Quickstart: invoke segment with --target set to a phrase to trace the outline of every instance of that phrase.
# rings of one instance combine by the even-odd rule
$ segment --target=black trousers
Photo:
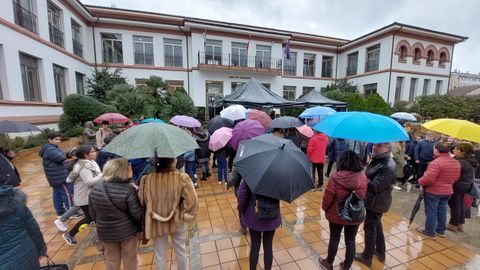
[[[464,206],[464,198],[465,194],[454,193],[449,200],[450,214],[451,217],[449,223],[456,226],[460,225],[465,223],[466,210]]]
[[[327,261],[331,264],[333,264],[338,248],[341,236],[341,233],[344,227],[344,239],[346,248],[344,264],[344,269],[350,269],[353,262],[356,247],[355,240],[358,231],[359,225],[346,225],[336,224],[329,221],[330,235],[328,250],[328,254]]]
[[[428,166],[428,163],[431,161],[420,160],[420,163],[418,164],[417,179],[417,180],[421,178],[426,170]]]
[[[264,259],[265,270],[269,270],[272,268],[273,258],[273,252],[272,248],[273,242],[273,238],[276,230],[270,231],[257,231],[249,229],[251,240],[251,246],[249,260],[250,270],[254,270],[257,269],[257,263],[258,263],[260,247],[263,239]]]
[[[84,214],[84,218],[82,219],[77,223],[75,225],[68,233],[69,236],[74,237],[78,232],[81,225],[85,224],[89,224],[93,221],[90,214],[89,207],[90,206],[86,205],[84,206],[80,206],[81,209]]]
[[[329,177],[333,166],[335,162],[334,160],[329,160],[327,167],[327,171],[326,173]]]
[[[323,172],[324,164],[322,163],[312,163],[312,175],[314,183],[315,183],[315,171],[317,171],[318,177],[318,187],[322,187],[323,185]]]
[[[381,220],[383,213],[377,213],[370,211],[367,208],[366,213],[366,217],[364,225],[365,236],[364,234],[365,242],[365,247],[363,253],[364,258],[371,260],[373,257],[375,251],[381,255],[385,255],[386,250],[385,241]]]

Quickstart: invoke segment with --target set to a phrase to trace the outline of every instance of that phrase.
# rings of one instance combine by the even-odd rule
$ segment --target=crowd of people
[[[97,132],[92,122],[86,122],[82,144],[65,151],[60,148],[60,134],[53,132],[48,135],[48,141],[39,151],[47,181],[51,187],[53,203],[57,218],[54,223],[69,246],[78,246],[76,235],[86,226],[94,222],[98,239],[102,243],[107,269],[119,269],[122,261],[124,269],[137,269],[137,246],[139,233],[143,242],[152,239],[157,269],[165,269],[168,238],[170,235],[175,251],[178,269],[187,269],[187,260],[185,232],[188,224],[195,220],[198,209],[197,190],[200,182],[212,179],[212,167],[217,167],[216,179],[219,185],[233,186],[238,199],[238,212],[242,234],[250,234],[250,269],[256,269],[262,242],[265,269],[271,269],[273,260],[272,245],[275,231],[282,223],[279,202],[253,193],[232,164],[236,153],[229,144],[213,153],[213,163],[211,167],[212,152],[209,148],[210,133],[204,128],[183,128],[198,142],[199,148],[185,153],[175,158],[154,157],[128,160],[103,150],[117,136],[109,127],[109,122],[102,122]],[[480,150],[468,142],[457,141],[447,137],[434,138],[430,132],[421,137],[411,133],[409,142],[369,143],[330,137],[317,131],[310,139],[293,129],[272,129],[272,135],[290,140],[307,154],[311,162],[313,181],[317,183],[315,189],[323,192],[322,208],[329,223],[330,235],[327,258],[320,258],[319,264],[326,269],[332,269],[343,230],[346,249],[344,261],[340,263],[341,269],[350,269],[354,259],[370,267],[374,256],[383,262],[386,257],[385,239],[382,226],[382,217],[391,207],[393,189],[401,190],[404,184],[418,185],[424,195],[426,223],[416,231],[427,238],[445,237],[445,231],[462,232],[466,217],[470,216],[470,207],[477,202],[467,194],[480,176]],[[46,254],[46,246],[37,223],[25,203],[25,194],[15,187],[21,184],[20,176],[12,161],[14,153],[2,149],[0,155],[0,228],[8,228],[0,238],[0,257],[13,253],[19,254],[14,261],[1,261],[5,265],[16,265],[18,269],[39,269],[39,257]],[[363,220],[348,220],[339,215],[339,210],[350,197],[353,192],[364,202],[365,214]],[[365,243],[363,252],[357,253],[355,240],[359,227],[363,222]],[[258,214],[266,206],[273,214],[263,217]],[[80,219],[70,230],[66,223],[68,219]],[[450,207],[450,221],[446,221],[447,207]],[[324,176],[328,179],[324,190]]]

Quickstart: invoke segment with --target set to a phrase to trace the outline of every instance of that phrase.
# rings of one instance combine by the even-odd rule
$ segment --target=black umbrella
[[[314,188],[311,173],[311,166],[308,157],[289,140],[277,138],[272,135],[263,135],[254,139],[241,142],[234,161],[234,164],[253,193],[263,195],[272,198],[283,200],[290,203],[291,202],[306,192]]]
[[[210,120],[207,125],[208,130],[210,134],[213,134],[214,132],[222,127],[234,128],[234,123],[230,119],[224,118],[219,115],[218,115],[210,119]]]
[[[276,118],[270,123],[269,128],[272,129],[277,128],[281,129],[294,128],[302,126],[304,124],[297,118],[296,118],[288,116],[281,116],[283,117]]]
[[[419,194],[414,206],[411,213],[409,221],[409,225],[408,228],[411,225],[416,215],[420,208],[421,204],[422,201],[424,197],[424,193],[423,189],[422,189]]]
[[[34,125],[29,123],[17,122],[10,121],[6,120],[2,121],[0,121],[0,133],[15,133],[24,132],[41,131],[39,128]]]

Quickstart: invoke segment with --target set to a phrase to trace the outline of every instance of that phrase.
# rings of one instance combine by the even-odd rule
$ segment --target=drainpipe
[[[338,63],[339,51],[339,47],[337,44],[336,48],[337,46],[336,53],[336,64],[335,77],[335,81],[337,81],[338,71]]]
[[[445,93],[448,93],[450,89],[449,90],[450,84],[451,75],[452,67],[454,50],[455,44],[453,44],[452,49],[451,57],[450,62],[450,71],[448,81],[447,88],[447,92]]]
[[[402,30],[403,26],[404,25],[400,25],[400,29],[393,33],[392,41],[391,56],[390,62],[389,77],[388,85],[387,100],[387,104],[389,104],[389,100],[391,88],[391,82],[392,72],[393,60],[394,48],[395,34]]]
[[[189,62],[189,52],[188,37],[188,33],[184,31],[181,27],[182,26],[178,26],[179,30],[183,32],[186,37],[186,50],[187,68],[187,93],[190,97],[190,79]]]
[[[95,29],[95,23],[99,23],[98,22],[100,18],[101,17],[97,17],[96,21],[92,23],[92,35],[93,39],[94,55],[94,64],[95,72],[97,72],[97,68],[98,64],[97,62],[96,47]]]

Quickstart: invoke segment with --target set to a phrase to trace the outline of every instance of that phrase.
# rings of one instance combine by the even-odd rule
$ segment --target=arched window
[[[445,64],[447,60],[446,54],[445,52],[441,52],[440,55],[439,65],[445,65]]]
[[[406,46],[401,46],[400,49],[400,60],[405,60],[405,59],[407,56],[407,50]]]
[[[414,52],[414,56],[413,60],[418,62],[419,60],[420,62],[421,54],[421,50],[419,48],[415,48]]]
[[[427,53],[427,64],[432,64],[432,63],[434,59],[434,54],[433,50],[429,50]]]

